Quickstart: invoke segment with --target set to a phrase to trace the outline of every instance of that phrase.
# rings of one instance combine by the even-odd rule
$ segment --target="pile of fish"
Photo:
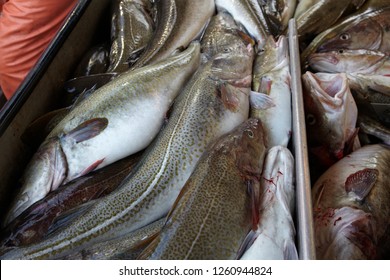
[[[310,167],[314,183],[312,191],[316,253],[318,259],[390,259],[390,180],[387,174],[390,161],[390,127],[389,116],[385,114],[390,105],[390,32],[390,8],[388,1],[376,0],[366,1],[336,1],[344,6],[337,11],[332,6],[332,13],[341,15],[340,20],[331,22],[326,28],[323,22],[313,29],[303,28],[301,42],[304,49],[301,56],[304,73],[302,77],[304,93],[307,135],[310,157]],[[327,9],[332,1],[314,1],[316,7]],[[318,35],[308,41],[308,35]]]
[[[289,59],[287,41],[284,33],[295,9],[295,1],[179,0],[115,0],[113,6],[111,42],[96,46],[88,52],[76,70],[75,78],[64,85],[73,95],[70,102],[62,108],[36,120],[26,132],[25,139],[31,139],[36,128],[40,134],[34,141],[39,147],[22,175],[20,190],[2,225],[0,249],[0,259],[297,259],[294,216],[295,204],[294,159],[289,149],[292,128]]]
[[[67,100],[61,108],[34,121],[23,135],[37,150],[20,179],[21,187],[2,224],[0,247],[0,259],[298,259],[295,226],[295,168],[292,152],[292,104],[290,66],[287,37],[289,19],[295,17],[301,54],[303,94],[311,177],[314,183],[312,190],[314,234],[317,259],[390,259],[390,180],[386,173],[390,165],[390,120],[384,113],[390,104],[390,7],[385,0],[326,1],[322,0],[289,1],[285,0],[115,0],[112,4],[111,40],[92,47],[75,70],[74,78],[65,83]]]

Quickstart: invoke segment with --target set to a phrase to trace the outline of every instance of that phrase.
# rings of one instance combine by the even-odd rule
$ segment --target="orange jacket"
[[[37,61],[63,23],[66,17],[76,4],[77,0],[41,0],[37,1],[15,0],[0,0],[0,86],[8,100],[13,94],[33,66]]]

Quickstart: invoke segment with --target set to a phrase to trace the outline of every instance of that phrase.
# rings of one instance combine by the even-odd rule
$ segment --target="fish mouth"
[[[333,108],[340,107],[343,105],[343,96],[347,94],[348,86],[347,77],[345,73],[339,73],[335,74],[327,73],[317,73],[315,74],[309,71],[304,74],[304,77],[310,84],[315,90],[314,91],[315,95],[320,99],[321,103],[327,104]]]
[[[340,61],[337,56],[331,53],[327,52],[328,53],[317,53],[311,54],[308,58],[309,65],[314,69],[318,71],[321,71],[328,72],[327,69],[329,64],[332,65],[337,65]]]

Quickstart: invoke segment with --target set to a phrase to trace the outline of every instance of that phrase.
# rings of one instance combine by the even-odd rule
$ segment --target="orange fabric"
[[[7,99],[11,97],[20,84],[39,58],[59,29],[67,16],[77,2],[77,0],[41,0],[37,1],[17,0],[0,0],[0,12],[0,85]]]

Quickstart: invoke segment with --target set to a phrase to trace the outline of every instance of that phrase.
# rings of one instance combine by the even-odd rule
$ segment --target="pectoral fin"
[[[346,180],[345,185],[345,189],[347,193],[353,192],[361,202],[367,195],[368,195],[375,183],[377,179],[379,174],[378,170],[374,169],[370,169],[366,168],[367,169],[360,170],[355,173],[350,175]]]
[[[76,143],[79,143],[85,141],[94,137],[101,133],[107,126],[108,124],[108,119],[106,118],[95,118],[84,122],[78,126],[74,129],[67,133],[64,137],[69,137],[74,139]]]

